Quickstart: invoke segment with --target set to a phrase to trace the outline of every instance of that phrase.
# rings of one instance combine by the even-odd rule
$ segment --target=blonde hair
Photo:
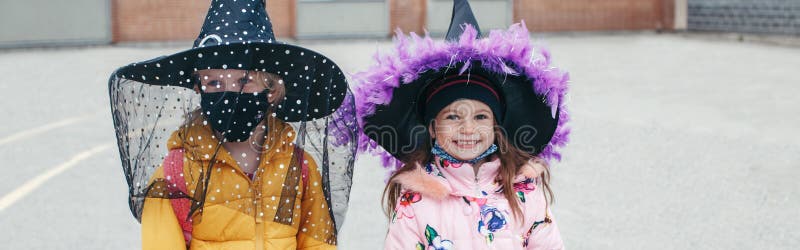
[[[274,96],[275,103],[270,104],[275,104],[278,100],[282,100],[285,96],[286,92],[286,88],[282,78],[276,74],[271,73],[264,71],[249,71],[250,75],[254,75],[253,78],[257,82],[262,84],[265,88],[269,90],[268,98],[272,98]]]

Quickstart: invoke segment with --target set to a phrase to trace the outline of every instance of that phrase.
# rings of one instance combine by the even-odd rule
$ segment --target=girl
[[[323,55],[301,47],[276,43],[262,1],[213,1],[200,35],[191,50],[122,67],[113,74],[110,81],[111,104],[123,166],[129,186],[131,212],[142,222],[142,247],[148,249],[336,249],[337,233],[343,220],[349,194],[355,148],[353,102],[343,75],[337,66]]]
[[[384,194],[387,212],[391,218],[385,249],[563,249],[562,241],[549,207],[552,196],[549,184],[549,170],[544,160],[561,158],[556,149],[566,143],[568,117],[562,101],[566,93],[567,74],[549,66],[549,54],[532,47],[524,24],[513,25],[507,32],[492,31],[487,38],[479,39],[478,27],[467,2],[456,0],[453,18],[446,42],[436,42],[429,38],[397,36],[396,55],[378,57],[376,66],[355,76],[361,82],[356,91],[358,112],[364,132],[371,141],[362,140],[362,149],[382,155],[385,163],[393,167]]]

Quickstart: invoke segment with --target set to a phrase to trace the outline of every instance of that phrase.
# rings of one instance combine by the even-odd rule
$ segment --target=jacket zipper
[[[480,189],[479,181],[480,171],[481,171],[480,166],[477,171],[473,171],[475,172],[474,181],[474,186],[475,192],[477,196],[475,197],[481,197],[482,193]]]
[[[474,186],[476,194],[480,194],[481,193],[480,190],[478,176],[477,172],[474,179]]]
[[[262,197],[260,181],[261,179],[259,175],[260,161],[259,163],[259,167],[254,171],[252,179],[248,176],[242,171],[242,173],[247,178],[251,188],[253,188],[254,205],[255,209],[254,213],[255,221],[255,250],[264,250],[264,228],[265,226],[263,218]]]

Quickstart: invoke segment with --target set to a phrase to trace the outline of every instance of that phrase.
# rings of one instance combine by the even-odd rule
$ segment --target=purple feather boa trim
[[[454,65],[463,62],[468,63],[461,71],[465,71],[471,61],[480,61],[485,69],[495,72],[513,75],[524,75],[531,79],[536,79],[533,89],[538,94],[546,97],[546,103],[552,107],[558,107],[560,117],[557,128],[552,139],[539,156],[546,160],[561,160],[559,149],[566,145],[570,131],[566,124],[570,120],[564,102],[568,87],[569,77],[568,73],[551,66],[550,53],[545,49],[532,45],[528,30],[523,22],[511,25],[508,30],[493,30],[484,38],[476,39],[477,31],[470,25],[464,25],[464,31],[457,42],[436,41],[429,36],[421,37],[412,32],[408,37],[398,30],[394,40],[395,44],[392,54],[375,53],[375,64],[365,71],[354,74],[353,78],[357,84],[354,91],[357,117],[361,128],[365,125],[363,118],[374,114],[377,105],[386,105],[391,101],[393,90],[403,84],[413,82],[424,72]],[[359,152],[368,152],[381,157],[383,166],[393,172],[402,165],[401,162],[385,151],[376,143],[359,131]]]

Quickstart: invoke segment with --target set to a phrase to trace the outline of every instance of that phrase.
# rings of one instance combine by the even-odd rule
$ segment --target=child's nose
[[[226,91],[238,92],[239,91],[244,87],[244,85],[234,80],[230,79],[226,79],[224,82]]]
[[[476,123],[472,121],[468,120],[467,120],[463,122],[463,123],[460,127],[462,133],[470,134],[474,132],[476,127]]]

